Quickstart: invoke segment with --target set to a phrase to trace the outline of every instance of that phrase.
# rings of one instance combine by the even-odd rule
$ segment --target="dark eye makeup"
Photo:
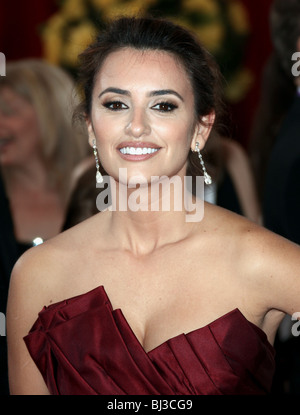
[[[171,112],[177,108],[178,108],[178,106],[172,103],[165,101],[157,103],[151,108],[155,110],[163,113],[164,112]],[[104,103],[103,106],[108,109],[114,111],[118,111],[123,110],[128,108],[128,106],[122,102],[117,100],[113,101],[109,101]]]
[[[154,109],[161,112],[170,112],[178,108],[178,106],[174,104],[167,102],[162,102],[158,103],[152,107]]]
[[[110,102],[105,102],[103,105],[104,107],[113,111],[118,111],[129,108],[126,105],[120,101],[108,101]]]

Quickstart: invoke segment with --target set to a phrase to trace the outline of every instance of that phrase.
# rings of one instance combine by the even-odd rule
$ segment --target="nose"
[[[130,119],[125,129],[126,134],[131,136],[135,138],[139,138],[144,135],[148,135],[149,134],[151,130],[149,122],[147,115],[143,109],[139,108],[136,108],[132,111]]]

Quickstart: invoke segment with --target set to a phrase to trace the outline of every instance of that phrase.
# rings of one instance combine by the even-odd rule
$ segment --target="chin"
[[[12,167],[16,167],[21,165],[24,164],[24,160],[23,159],[21,160],[16,159],[15,155],[10,154],[6,153],[8,154],[0,154],[0,163],[1,167],[5,168]]]
[[[7,156],[4,156],[0,155],[0,163],[1,167],[11,167],[15,165],[16,164],[13,159]]]
[[[125,185],[129,187],[135,188],[137,185],[144,186],[148,186],[148,183],[152,182],[151,181],[151,176],[149,176],[139,171],[135,172],[131,172],[129,169],[125,168],[120,168],[118,174],[115,178],[120,184]]]

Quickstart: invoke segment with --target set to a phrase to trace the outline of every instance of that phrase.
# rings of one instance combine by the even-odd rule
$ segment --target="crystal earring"
[[[101,184],[103,181],[103,177],[99,169],[100,169],[99,161],[98,156],[96,144],[96,140],[94,138],[93,143],[93,151],[95,159],[96,165],[96,171],[97,169],[96,176],[96,182],[97,184]]]
[[[201,164],[204,175],[204,181],[206,185],[210,185],[212,182],[211,176],[208,174],[205,166],[204,163],[202,156],[200,152],[199,146],[199,142],[196,142],[195,150],[198,154],[199,159]]]

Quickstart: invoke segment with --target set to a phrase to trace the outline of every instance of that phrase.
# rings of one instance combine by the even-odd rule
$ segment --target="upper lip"
[[[120,144],[119,144],[117,148],[119,149],[127,147],[142,148],[153,148],[157,149],[161,147],[153,143],[149,142],[141,142],[139,141],[135,142],[129,141],[127,142],[123,142]]]

